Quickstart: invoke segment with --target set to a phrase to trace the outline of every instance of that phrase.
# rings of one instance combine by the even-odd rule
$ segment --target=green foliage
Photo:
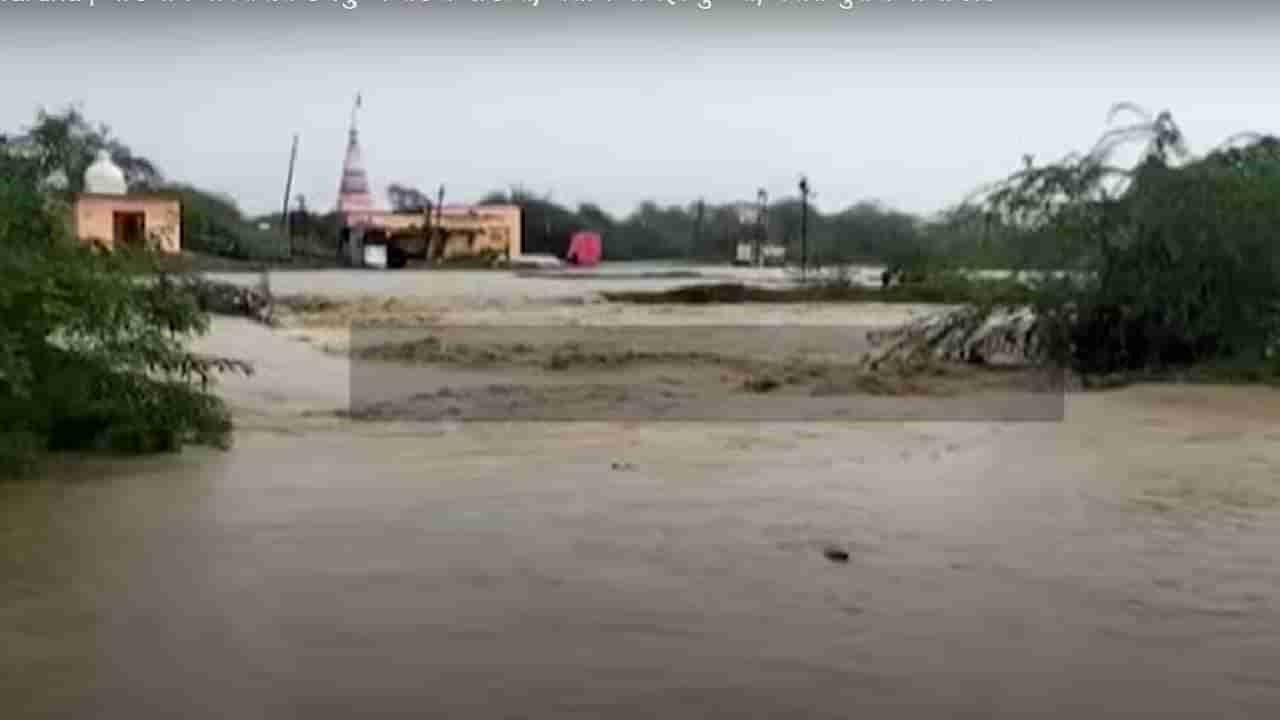
[[[412,187],[394,183],[387,188],[388,200],[393,211],[398,212],[423,212],[429,210],[433,205],[431,198],[425,193]]]
[[[1217,151],[1204,158],[1176,164],[1173,158],[1184,155],[1181,133],[1166,112],[1153,121],[1107,133],[1092,152],[1043,167],[1028,167],[995,189],[988,199],[990,211],[1031,237],[1075,249],[1083,274],[1042,284],[1037,301],[1048,346],[1058,361],[1086,374],[1160,370],[1210,363],[1265,363],[1280,337],[1280,246],[1274,240],[1274,229],[1280,226],[1280,142],[1262,137],[1245,147]],[[1140,162],[1131,169],[1118,169],[1106,163],[1119,138],[1147,140]]]
[[[259,229],[245,217],[232,199],[186,185],[176,184],[164,188],[178,197],[182,205],[182,225],[183,247],[187,250],[252,261],[278,260],[288,258],[289,247],[277,231]]]
[[[526,253],[551,254],[562,256],[566,254],[572,235],[579,230],[587,229],[583,221],[572,211],[551,201],[550,197],[540,196],[518,187],[506,192],[494,192],[482,199],[480,205],[509,204],[519,206],[522,210],[522,250]]]
[[[490,193],[480,204],[516,204],[523,209],[523,244],[525,253],[566,254],[572,234],[582,229],[600,232],[604,237],[604,253],[607,260],[696,259],[725,261],[734,258],[737,242],[753,238],[757,227],[740,222],[734,205],[703,205],[700,225],[698,204],[662,206],[646,201],[630,214],[618,220],[596,205],[583,204],[575,211],[523,189],[515,188],[508,192]],[[924,254],[928,246],[922,230],[924,224],[912,215],[884,208],[874,203],[861,203],[838,213],[825,215],[810,204],[807,221],[810,261],[815,266],[880,261],[892,257]],[[801,239],[800,200],[784,199],[771,205],[768,211],[769,241],[787,246],[793,258],[799,257]]]
[[[175,449],[185,442],[226,444],[231,423],[225,407],[203,388],[214,373],[248,368],[234,361],[196,356],[186,350],[186,339],[207,330],[207,316],[200,312],[191,293],[164,274],[139,275],[154,270],[153,258],[122,252],[99,254],[73,241],[67,232],[69,207],[56,193],[43,190],[37,180],[47,175],[51,157],[80,157],[76,143],[93,142],[82,134],[65,134],[43,114],[30,134],[0,147],[0,316],[6,319],[0,327],[0,470],[17,471],[28,467],[40,451],[68,449],[101,449],[143,451]]]
[[[111,133],[110,129],[104,125],[93,127],[76,106],[71,106],[59,112],[38,111],[35,124],[25,133],[7,143],[10,155],[20,154],[32,163],[35,171],[42,182],[55,177],[60,179],[55,183],[69,193],[82,192],[84,174],[99,150],[105,149],[124,173],[130,191],[154,190],[163,182],[162,174],[149,160],[135,154]]]
[[[106,149],[124,173],[130,191],[164,191],[173,193],[183,203],[183,249],[247,260],[276,260],[288,257],[288,245],[275,233],[259,230],[243,216],[232,199],[184,184],[167,183],[158,168],[148,159],[136,154],[104,126],[94,127],[76,107],[70,107],[58,112],[39,111],[35,122],[29,130],[5,143],[6,152],[29,162],[34,177],[40,186],[65,198],[83,190],[84,173],[100,149]]]

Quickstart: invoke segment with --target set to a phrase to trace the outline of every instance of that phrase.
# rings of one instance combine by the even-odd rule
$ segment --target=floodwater
[[[295,717],[702,718],[1276,717],[1280,701],[1280,391],[1245,388],[1155,386],[1069,396],[1065,421],[1046,423],[350,422],[329,413],[349,400],[345,358],[243,321],[219,320],[201,349],[250,356],[261,372],[221,387],[241,420],[235,449],[128,460],[65,459],[36,481],[0,486],[0,702],[4,717],[241,718]],[[823,557],[831,547],[848,552],[847,563]]]
[[[742,283],[770,287],[790,286],[803,276],[795,267],[745,267],[675,262],[606,262],[595,268],[568,268],[552,271],[414,270],[362,270],[342,269],[268,272],[270,289],[281,295],[320,293],[333,297],[371,296],[444,300],[474,304],[494,302],[496,298],[524,301],[538,301],[581,297],[594,293],[668,290],[696,283]],[[840,275],[844,280],[868,287],[879,287],[884,266],[853,265],[843,268],[809,269],[807,277]],[[1041,273],[988,269],[969,270],[971,276],[988,280],[1015,277],[1032,280]],[[208,274],[221,282],[258,283],[261,274],[242,272]]]
[[[492,302],[499,298],[523,301],[533,301],[581,297],[585,294],[609,291],[667,290],[695,283],[732,282],[771,286],[786,285],[800,277],[796,271],[784,268],[760,268],[670,263],[603,262],[598,268],[566,269],[553,272],[539,271],[431,270],[353,270],[349,269],[290,271],[270,271],[268,275],[271,291],[284,295],[321,292],[332,297],[377,296],[407,298],[429,298],[441,301],[476,303]],[[210,277],[220,281],[254,283],[261,277],[255,273],[210,273]],[[881,268],[857,267],[850,275],[861,282],[878,285]]]

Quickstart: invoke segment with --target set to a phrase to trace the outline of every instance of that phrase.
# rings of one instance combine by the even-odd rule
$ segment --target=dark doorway
[[[114,243],[132,247],[141,248],[145,246],[146,234],[145,214],[141,212],[113,212],[113,237]]]

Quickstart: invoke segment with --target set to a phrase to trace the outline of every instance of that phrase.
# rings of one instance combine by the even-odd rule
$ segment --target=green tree
[[[991,213],[1030,237],[1071,248],[1080,259],[1078,275],[1043,284],[1039,305],[1048,346],[1059,361],[1087,373],[1174,368],[1206,363],[1266,363],[1280,337],[1280,249],[1272,233],[1280,224],[1280,141],[1262,136],[1243,146],[1217,150],[1202,158],[1191,158],[1184,148],[1182,133],[1167,111],[1154,117],[1138,112],[1142,122],[1108,131],[1090,152],[1044,166],[1031,165],[995,187],[987,200]],[[1118,146],[1135,141],[1144,143],[1136,164],[1127,168],[1111,164]],[[1119,111],[1135,113],[1133,106],[1120,106]]]
[[[387,189],[388,200],[393,211],[398,212],[423,212],[428,210],[433,206],[430,196],[414,187],[393,183]]]
[[[168,450],[190,441],[225,445],[229,439],[230,417],[222,402],[205,391],[207,380],[217,372],[249,369],[238,361],[194,355],[185,348],[187,339],[208,329],[208,322],[188,288],[194,279],[156,274],[148,280],[138,272],[152,268],[146,256],[94,252],[69,238],[70,194],[45,182],[49,175],[76,166],[94,140],[78,122],[68,126],[42,113],[31,130],[0,145],[0,315],[6,319],[0,326],[0,466],[9,473],[29,465],[42,451],[63,449]]]
[[[73,193],[82,191],[84,174],[99,150],[107,150],[113,161],[123,170],[130,191],[155,190],[165,182],[159,170],[150,160],[134,154],[130,148],[114,136],[106,125],[93,127],[79,109],[73,106],[55,113],[44,109],[38,111],[35,124],[26,132],[17,136],[8,143],[11,153],[19,153],[33,162],[43,180],[53,177],[59,178],[58,184]]]
[[[232,197],[210,192],[185,184],[172,184],[162,187],[181,201],[183,244],[185,250],[248,260],[276,260],[288,258],[289,250],[286,240],[276,231],[259,229],[251,220],[245,218]],[[279,219],[277,215],[273,219],[278,227]]]

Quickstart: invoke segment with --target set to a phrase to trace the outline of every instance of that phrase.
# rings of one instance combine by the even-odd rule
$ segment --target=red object
[[[580,266],[594,266],[600,263],[602,252],[602,242],[601,237],[597,232],[581,231],[572,236],[566,259],[571,263]]]

